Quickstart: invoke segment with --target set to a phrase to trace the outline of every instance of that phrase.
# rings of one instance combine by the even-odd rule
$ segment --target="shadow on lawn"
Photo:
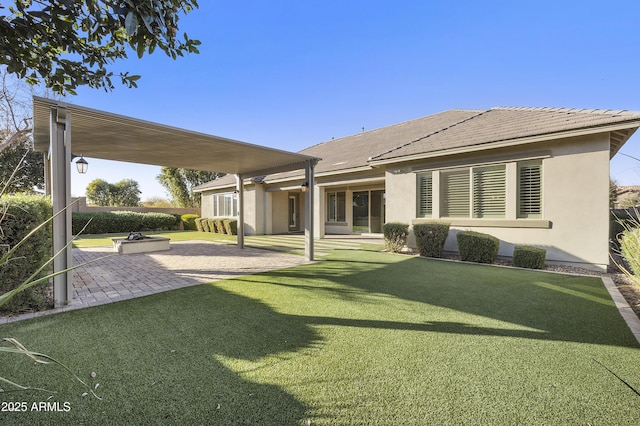
[[[324,279],[340,285],[332,288],[320,285],[319,292],[336,292],[336,297],[358,297],[358,292],[385,294],[406,300],[433,305],[534,329],[526,330],[488,327],[454,321],[431,321],[423,323],[411,323],[318,317],[309,317],[309,324],[332,324],[348,326],[397,329],[449,333],[505,336],[633,347],[639,346],[598,277],[581,277],[470,264],[454,263],[422,258],[393,256],[378,253],[366,254],[343,251],[339,260],[323,262],[320,266],[268,272],[260,276],[294,277],[301,286],[307,286],[307,280]],[[274,280],[275,285],[289,285]]]
[[[229,292],[214,285],[201,285],[108,305],[8,325],[2,330],[23,338],[31,347],[48,347],[47,351],[78,365],[90,366],[99,373],[102,402],[74,403],[74,409],[58,418],[70,423],[96,423],[165,424],[302,424],[308,417],[309,407],[279,386],[254,382],[252,372],[259,368],[276,366],[291,354],[320,343],[320,337],[306,319],[280,314],[262,302]],[[48,380],[53,381],[42,385],[59,390],[60,383],[18,363],[14,370],[5,372],[23,381],[37,383]],[[62,330],[63,339],[51,340],[51,329]],[[69,388],[58,393],[58,399],[68,393],[74,399],[77,389]],[[29,424],[29,413],[20,419]],[[26,372],[34,377],[20,377]],[[43,394],[34,394],[37,401]]]

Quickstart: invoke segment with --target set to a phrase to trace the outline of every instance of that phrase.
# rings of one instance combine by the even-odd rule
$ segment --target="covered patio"
[[[71,161],[78,156],[118,161],[210,171],[236,175],[239,198],[239,223],[244,224],[243,200],[244,196],[244,180],[273,173],[304,169],[306,182],[313,182],[315,166],[318,158],[237,141],[92,109],[46,98],[34,97],[34,144],[36,151],[46,152],[45,171],[47,192],[52,196],[54,218],[53,227],[53,251],[58,254],[53,266],[54,272],[61,272],[54,279],[54,299],[56,306],[70,303],[73,297],[72,265],[73,261],[71,245],[71,210],[67,208],[71,203]],[[313,183],[305,195],[307,204],[305,225],[305,255],[307,260],[314,260],[313,208],[314,198]],[[238,226],[238,248],[244,248],[244,226]]]

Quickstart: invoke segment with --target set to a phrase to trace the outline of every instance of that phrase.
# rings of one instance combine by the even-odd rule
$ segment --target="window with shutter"
[[[497,165],[493,166],[472,168],[473,180],[473,218],[504,218],[506,205],[506,170],[505,165]]]
[[[518,218],[540,218],[542,215],[542,165],[540,161],[535,162],[529,162],[519,163],[518,168]]]
[[[441,217],[469,217],[470,213],[470,184],[469,169],[464,170],[450,171],[441,173]]]
[[[417,175],[417,217],[432,217],[432,189],[433,185],[432,176],[432,172],[422,173]]]

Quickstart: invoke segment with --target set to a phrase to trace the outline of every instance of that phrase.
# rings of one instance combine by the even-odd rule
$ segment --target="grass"
[[[27,424],[65,422],[72,424],[103,424],[127,422],[134,424],[253,424],[267,425],[312,424],[338,425],[365,424],[632,424],[640,411],[640,397],[612,373],[640,390],[640,350],[599,279],[454,263],[373,252],[335,251],[323,262],[182,289],[118,303],[0,326],[0,336],[15,337],[27,346],[65,361],[82,377],[101,384],[97,391],[103,400],[79,397],[82,390],[60,371],[19,359],[2,359],[2,375],[36,386],[59,389],[50,401],[71,402],[71,412],[2,413],[3,420]],[[0,394],[2,401],[43,401],[50,395],[41,393]]]

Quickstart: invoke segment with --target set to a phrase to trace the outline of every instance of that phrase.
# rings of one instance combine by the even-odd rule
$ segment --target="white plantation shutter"
[[[432,188],[433,184],[431,172],[419,174],[417,176],[417,192],[418,196],[417,203],[417,217],[432,217]]]
[[[469,217],[470,213],[470,184],[469,169],[445,172],[441,173],[441,216],[446,217]]]
[[[498,165],[494,166],[473,168],[473,218],[504,218],[506,205],[506,169],[504,165]]]
[[[518,181],[518,217],[525,218],[530,218],[541,217],[542,213],[542,184],[541,180],[542,174],[542,164],[539,162],[535,163],[529,162],[519,164]]]

